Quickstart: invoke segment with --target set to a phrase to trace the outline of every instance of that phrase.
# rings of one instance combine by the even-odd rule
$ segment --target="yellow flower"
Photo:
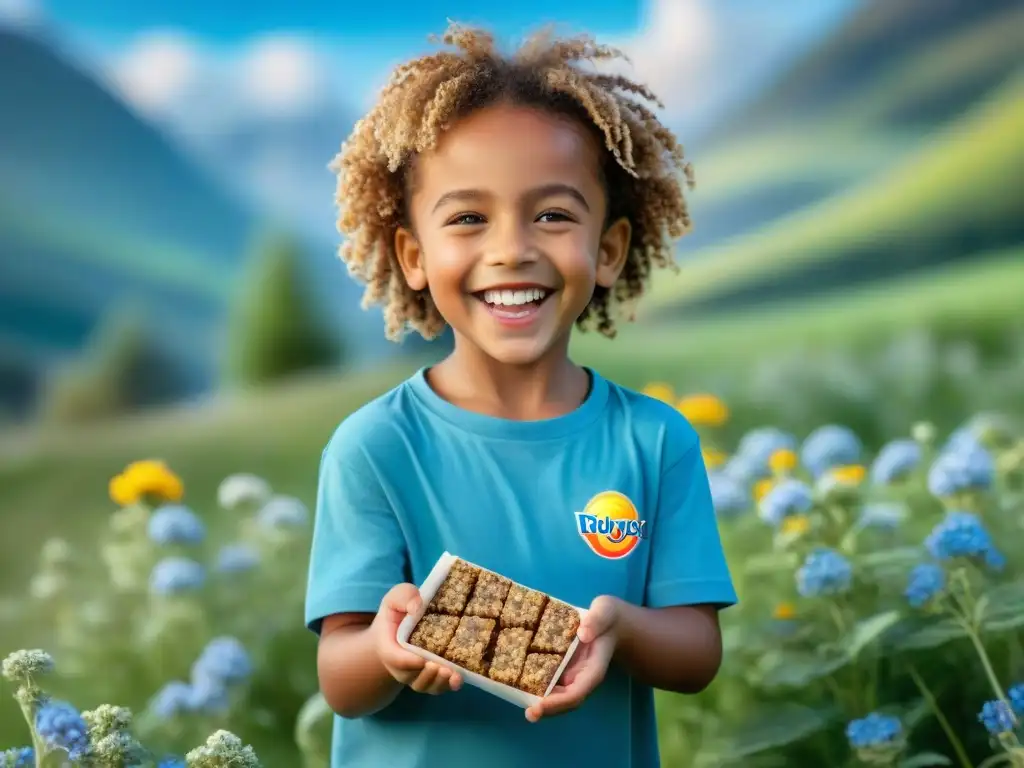
[[[702,454],[706,468],[711,469],[718,467],[725,463],[727,456],[725,453],[712,448],[704,449],[702,447]]]
[[[682,397],[677,404],[677,409],[695,426],[710,426],[715,427],[720,426],[727,422],[729,417],[729,410],[723,401],[714,395],[706,394],[697,394]]]
[[[807,533],[810,529],[810,519],[805,515],[792,515],[787,517],[782,521],[781,528],[782,533],[788,535],[802,535]]]
[[[796,608],[794,604],[789,602],[782,602],[776,606],[773,612],[773,617],[777,620],[785,621],[794,619],[796,616]]]
[[[790,472],[795,469],[798,463],[798,458],[796,452],[790,449],[779,449],[772,453],[769,459],[769,467],[774,474],[784,474]]]
[[[113,477],[109,483],[109,493],[112,500],[120,506],[127,506],[149,498],[165,501],[179,501],[183,496],[184,490],[182,482],[161,460],[144,460],[132,463],[121,473]]]
[[[840,484],[854,486],[859,485],[864,479],[866,475],[866,468],[861,465],[849,465],[834,468],[830,473],[831,478],[836,482]]]
[[[642,393],[653,398],[669,404],[673,404],[675,400],[675,394],[673,389],[669,384],[658,382],[653,382],[648,384],[643,388]]]
[[[759,503],[764,496],[769,492],[774,485],[775,480],[771,478],[758,480],[754,487],[753,491],[755,502]]]

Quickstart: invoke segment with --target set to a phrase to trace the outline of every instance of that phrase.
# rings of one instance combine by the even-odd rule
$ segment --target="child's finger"
[[[424,667],[412,682],[408,684],[411,689],[417,692],[424,693],[428,692],[436,679],[439,671],[439,666],[433,662],[426,662]]]
[[[435,695],[447,692],[451,690],[450,685],[450,680],[453,672],[448,668],[443,666],[439,666],[435,677],[428,689],[424,692]]]

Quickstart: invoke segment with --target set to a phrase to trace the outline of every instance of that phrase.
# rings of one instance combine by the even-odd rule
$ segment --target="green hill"
[[[756,232],[707,251],[688,263],[679,275],[664,275],[655,280],[644,311],[655,311],[659,316],[757,303],[828,287],[865,281],[968,256],[976,252],[1012,246],[1024,241],[1024,202],[1019,193],[1019,170],[1024,160],[1024,74],[1011,79],[989,99],[901,163],[853,189],[777,221]]]

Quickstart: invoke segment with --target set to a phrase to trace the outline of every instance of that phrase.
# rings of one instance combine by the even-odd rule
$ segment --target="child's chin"
[[[484,346],[484,351],[494,360],[502,364],[520,366],[533,364],[540,360],[550,348],[550,343],[545,339],[538,336],[532,336],[515,339],[496,339],[491,341]]]

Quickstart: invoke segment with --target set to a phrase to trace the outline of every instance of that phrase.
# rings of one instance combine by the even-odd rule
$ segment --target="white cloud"
[[[295,36],[270,36],[255,41],[241,54],[237,69],[242,93],[248,104],[262,114],[277,115],[292,115],[313,106],[323,94],[325,66],[314,46],[307,41]]]
[[[146,112],[159,115],[171,112],[199,81],[203,67],[199,52],[196,47],[185,35],[169,30],[160,30],[145,33],[135,40],[115,62],[111,75],[114,83],[129,102]]]

